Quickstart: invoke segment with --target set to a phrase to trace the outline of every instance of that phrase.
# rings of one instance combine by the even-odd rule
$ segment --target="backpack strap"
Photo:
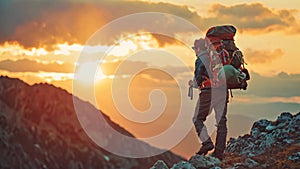
[[[205,78],[205,81],[203,81],[200,87],[200,89],[203,89],[207,87],[211,87],[211,83],[210,79],[206,76],[202,76]]]
[[[241,50],[238,49],[234,51],[231,58],[230,57],[229,64],[231,64],[231,63],[234,58],[235,57],[236,57],[237,52]],[[241,63],[243,62],[239,59],[241,58],[237,58],[241,61]]]
[[[232,89],[228,89],[230,90],[230,94],[231,98],[233,98]]]

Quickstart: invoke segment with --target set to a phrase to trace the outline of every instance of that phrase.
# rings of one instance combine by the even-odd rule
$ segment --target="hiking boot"
[[[207,140],[209,141],[206,141],[202,143],[202,147],[200,149],[197,153],[197,154],[202,155],[204,155],[205,156],[208,152],[209,151],[214,149],[214,146],[211,140]]]
[[[224,154],[222,153],[216,153],[215,151],[210,155],[212,156],[219,159],[221,162],[224,158]]]

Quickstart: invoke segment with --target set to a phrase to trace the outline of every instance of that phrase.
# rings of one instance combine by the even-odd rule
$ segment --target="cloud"
[[[279,48],[272,50],[256,50],[249,48],[248,47],[245,51],[245,58],[247,62],[255,64],[255,63],[262,64],[268,63],[273,61],[283,56],[284,52]]]
[[[101,63],[101,67],[104,74],[108,75],[114,75],[118,76],[125,75],[133,75],[134,73],[138,73],[135,75],[142,77],[142,78],[151,79],[155,81],[173,81],[175,77],[176,78],[185,77],[189,75],[191,79],[192,77],[194,68],[189,67],[190,72],[187,72],[187,68],[186,67],[178,66],[172,66],[168,65],[162,66],[157,66],[152,65],[145,61],[122,60],[121,60],[120,61],[114,62],[109,62]]]
[[[128,74],[132,75],[134,72],[145,69],[145,68],[149,67],[147,63],[146,62],[136,61],[124,60],[126,61],[109,62],[101,63],[101,67],[104,74],[109,75],[128,75]]]
[[[279,97],[295,97],[300,96],[299,83],[300,85],[300,74],[288,74],[283,72],[277,75],[278,76],[266,77],[254,72],[250,72],[251,78],[249,82],[249,84],[246,95],[253,95],[259,97],[266,97],[264,98],[270,97],[274,98]]]
[[[82,44],[102,25],[107,22],[103,16],[107,15],[104,10],[98,10],[95,6],[91,5],[74,5],[70,4],[70,6],[55,7],[54,9],[45,8],[42,12],[36,14],[36,18],[27,22],[16,26],[15,30],[11,36],[11,39],[19,42],[26,47],[44,47],[50,50],[55,45],[59,43],[63,43],[68,42],[71,44],[76,43]],[[25,12],[25,17],[28,12]]]
[[[9,60],[5,60],[0,62],[0,69],[12,72],[48,72],[67,73],[73,73],[74,69],[73,65],[69,63],[62,63],[62,64],[55,62],[39,62],[35,60],[23,59],[19,60],[15,60],[17,61]]]
[[[242,31],[249,32],[261,33],[277,31],[284,31],[290,33],[300,33],[299,20],[295,17],[297,10],[279,9],[271,9],[259,3],[242,4],[227,6],[220,4],[215,4],[210,7],[208,17],[201,16],[187,6],[182,6],[166,3],[153,3],[142,1],[110,1],[106,0],[98,1],[50,1],[50,0],[24,2],[20,0],[14,1],[0,1],[0,23],[3,25],[0,31],[0,43],[7,41],[17,41],[26,48],[37,47],[42,47],[48,50],[56,48],[55,44],[62,44],[66,42],[70,44],[84,44],[88,40],[90,36],[103,26],[117,18],[132,14],[144,12],[159,12],[173,14],[189,21],[202,30],[206,30],[210,26],[222,24],[232,24]],[[167,31],[171,35],[175,35],[179,33],[195,32],[184,24],[178,24],[171,18],[162,16],[153,19],[150,14],[148,19],[152,20],[146,23],[144,18],[137,19],[131,22],[120,25],[116,23],[115,28],[107,30],[101,35],[102,39],[101,44],[106,45],[115,40],[127,34],[140,33],[135,30],[146,31]],[[171,38],[166,37],[155,34],[153,36],[157,39],[159,45],[178,43]]]
[[[261,33],[277,31],[285,31],[290,32],[299,33],[299,20],[297,20],[295,16],[298,11],[297,10],[279,9],[272,9],[267,7],[260,3],[245,3],[243,4],[234,5],[230,6],[226,6],[221,4],[215,4],[210,7],[209,12],[212,17],[206,18],[207,22],[222,24],[232,23],[233,24],[243,31],[252,31],[256,33]]]
[[[165,66],[161,67],[157,66],[152,66],[145,61],[121,60],[117,61],[107,61],[99,64],[105,77],[113,77],[132,78],[135,73],[135,78],[141,86],[147,87],[158,86],[169,87],[177,84],[175,80],[183,76],[186,78],[186,68],[182,67],[172,66]],[[53,74],[62,73],[60,74],[70,73],[70,74],[74,73],[74,65],[70,63],[64,62],[42,61],[26,59],[12,60],[7,59],[7,60],[0,61],[0,70],[5,71],[12,74],[17,73],[38,73],[41,78],[49,77]],[[173,77],[167,73],[172,71]],[[190,73],[192,79],[192,70]],[[96,63],[94,62],[86,62],[89,63]]]
[[[52,48],[54,44],[67,42],[70,44],[77,43],[84,44],[92,34],[104,25],[113,20],[123,16],[140,12],[161,12],[170,13],[184,18],[197,17],[197,13],[189,11],[187,7],[173,5],[165,3],[153,3],[134,1],[105,1],[74,2],[68,1],[62,2],[57,0],[54,4],[52,1],[27,2],[19,1],[0,1],[0,10],[3,14],[0,21],[4,28],[0,32],[0,42],[11,41],[17,41],[26,47],[46,47],[47,49]],[[117,27],[123,32],[132,32],[136,27],[146,31],[153,28],[157,30],[168,29],[168,24],[172,25],[172,22],[166,18],[161,18],[154,21],[157,23],[147,23],[143,22],[143,18],[134,22],[123,25],[123,27]],[[104,36],[103,34],[105,40],[115,39],[114,33],[119,33],[119,30],[109,30]],[[161,43],[162,44],[167,43],[171,40],[162,37],[158,37]],[[173,26],[171,31],[176,32],[185,27],[184,25],[177,27]],[[14,13],[10,10],[7,9],[14,9]]]
[[[72,90],[73,74],[71,73],[64,73],[44,72],[10,72],[5,70],[1,70],[0,68],[0,74],[3,76],[7,76],[13,78],[18,78],[22,80],[31,85],[39,83],[50,83],[63,88],[71,92]]]

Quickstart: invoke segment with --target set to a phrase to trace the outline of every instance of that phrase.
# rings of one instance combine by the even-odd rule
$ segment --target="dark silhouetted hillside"
[[[170,152],[166,152],[156,156],[148,158],[126,158],[109,153],[92,142],[82,129],[76,116],[74,109],[72,95],[64,90],[48,84],[39,84],[31,86],[18,79],[14,79],[1,76],[0,81],[0,169],[16,169],[20,168],[25,169],[34,169],[39,168],[48,169],[83,169],[96,168],[100,169],[111,168],[148,168],[154,164],[157,160],[162,159],[169,165],[182,160],[182,158]],[[125,143],[121,140],[118,140],[113,137],[103,137],[108,144],[112,144],[118,148],[126,147],[128,149],[135,149],[135,145]],[[105,118],[111,126],[122,134],[133,137],[131,134],[104,115]],[[75,100],[86,112],[97,111],[92,105],[77,98]],[[102,133],[108,132],[107,127],[107,123],[100,123]],[[157,149],[145,144],[145,149],[141,151],[151,151]],[[103,134],[108,135],[109,133]]]

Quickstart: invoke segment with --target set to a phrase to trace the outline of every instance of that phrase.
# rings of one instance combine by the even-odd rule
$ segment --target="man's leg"
[[[228,101],[226,99],[225,105],[216,106],[215,109],[216,113],[217,131],[216,142],[215,149],[213,153],[214,156],[220,159],[224,159],[223,158],[224,151],[226,147],[227,129],[227,105]]]
[[[192,121],[193,121],[194,125],[196,123],[194,122],[198,119],[197,118],[199,111],[200,99],[200,95],[199,95],[196,105],[195,110]]]
[[[224,115],[222,116],[217,128],[216,144],[215,148],[214,155],[220,159],[223,159],[223,154],[226,147],[227,130],[227,120],[226,115]]]
[[[200,101],[198,113],[197,117],[194,123],[195,125],[196,130],[200,139],[202,143],[202,146],[197,154],[206,155],[208,151],[212,150],[214,147],[214,146],[209,135],[208,134],[206,127],[204,124],[204,122],[211,111],[211,107],[210,109],[211,103],[211,92],[210,90],[199,93],[199,97]]]

